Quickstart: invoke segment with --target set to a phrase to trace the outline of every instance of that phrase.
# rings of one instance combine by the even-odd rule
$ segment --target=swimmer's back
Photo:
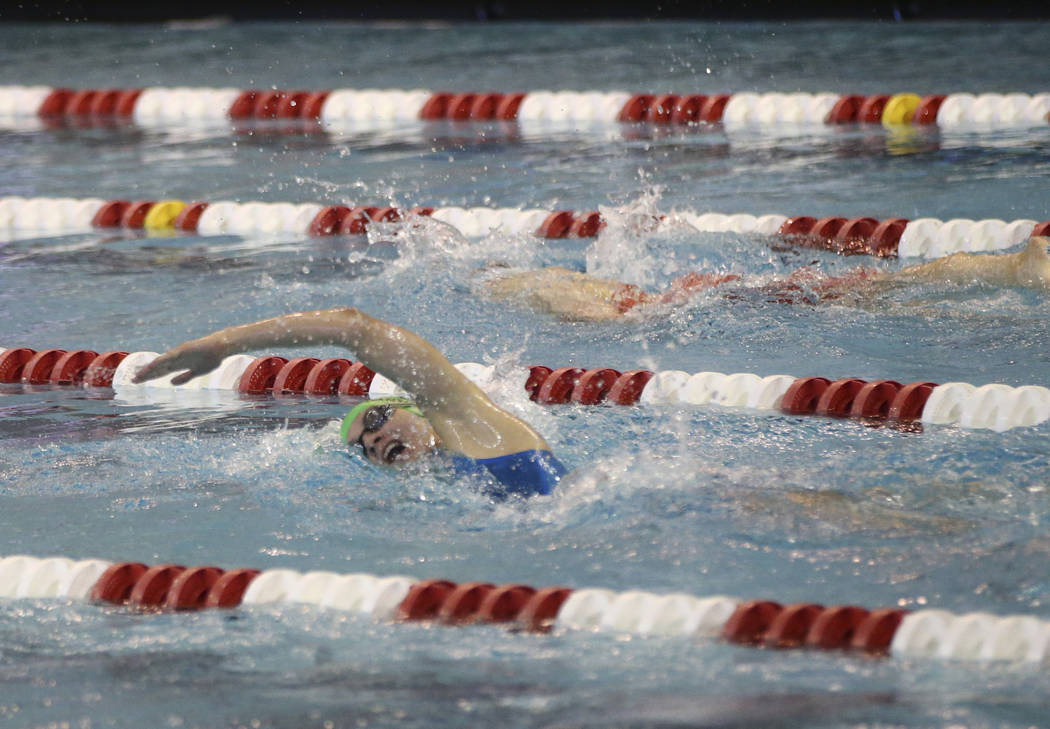
[[[509,274],[488,283],[489,293],[496,298],[517,300],[537,312],[556,315],[575,320],[600,321],[615,319],[622,313],[614,301],[614,297],[623,287],[622,283],[600,278],[558,267],[549,267]]]
[[[488,482],[488,491],[492,496],[503,497],[512,494],[527,496],[552,494],[554,487],[569,470],[548,450],[533,449],[491,458],[476,459],[454,454],[452,460],[457,475],[480,477]]]

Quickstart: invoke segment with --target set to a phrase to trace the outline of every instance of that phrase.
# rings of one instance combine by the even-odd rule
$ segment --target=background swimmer
[[[716,286],[722,283],[739,279],[736,275],[703,274],[693,273],[676,279],[663,293],[649,293],[635,285],[582,273],[559,267],[547,267],[540,269],[507,274],[486,283],[487,291],[494,298],[520,300],[535,311],[557,315],[567,319],[586,321],[600,321],[618,318],[637,306],[684,301],[695,292]]]
[[[578,321],[605,321],[620,318],[629,311],[661,304],[684,302],[697,292],[737,280],[739,276],[733,274],[693,273],[676,278],[664,292],[650,293],[635,285],[557,267],[547,267],[542,269],[506,274],[485,283],[488,294],[498,299],[519,301],[536,311]],[[1010,254],[982,254],[958,253],[935,261],[906,268],[898,272],[885,274],[863,269],[845,276],[833,277],[815,276],[803,268],[785,281],[762,289],[786,302],[813,302],[805,297],[794,294],[806,286],[821,299],[838,298],[843,290],[865,284],[893,281],[941,281],[958,284],[985,283],[1002,286],[1021,286],[1050,291],[1050,257],[1047,252],[1048,238],[1034,237],[1021,252]]]
[[[1021,286],[1050,292],[1050,256],[1047,249],[1050,239],[1046,237],[1032,237],[1022,251],[1011,254],[985,254],[957,253],[931,262],[910,267],[893,274],[887,274],[888,278],[906,281],[943,281],[960,284],[969,283],[987,283],[1000,286]]]

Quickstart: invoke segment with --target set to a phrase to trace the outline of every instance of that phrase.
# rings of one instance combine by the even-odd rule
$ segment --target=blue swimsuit
[[[480,476],[489,482],[490,493],[494,496],[503,497],[509,494],[528,496],[539,494],[548,495],[560,479],[569,471],[550,451],[540,450],[528,450],[511,454],[491,458],[475,459],[460,455],[453,455],[452,460],[457,476],[471,475]]]

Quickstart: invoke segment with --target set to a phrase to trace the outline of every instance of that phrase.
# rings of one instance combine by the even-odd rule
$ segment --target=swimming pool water
[[[500,234],[468,240],[440,228],[375,227],[369,238],[241,237],[147,237],[117,232],[0,240],[0,346],[161,350],[220,327],[290,311],[351,305],[419,331],[454,361],[494,362],[504,374],[490,394],[538,428],[575,472],[554,497],[496,505],[438,473],[382,473],[340,449],[334,424],[347,408],[335,399],[241,399],[233,395],[112,397],[112,393],[0,385],[0,553],[308,569],[811,601],[1049,616],[1048,424],[999,433],[941,426],[910,433],[851,422],[713,407],[543,407],[530,402],[511,373],[532,364],[1021,384],[1048,384],[1048,305],[1041,293],[978,286],[910,285],[815,306],[785,306],[754,296],[705,295],[681,309],[610,324],[566,323],[479,296],[479,269],[496,260],[521,268],[560,264],[659,286],[695,269],[742,273],[745,292],[804,265],[835,274],[863,265],[894,271],[906,262],[845,259],[814,251],[771,248],[767,239],[725,233],[643,232],[616,221],[647,210],[1046,219],[1049,130],[962,134],[919,131],[907,137],[864,128],[728,136],[720,127],[669,131],[627,125],[590,129],[405,124],[341,134],[288,134],[266,124],[252,129],[79,129],[0,132],[0,195],[371,202],[602,209],[612,222],[598,241],[546,241]],[[494,627],[392,625],[304,607],[161,615],[50,601],[0,603],[0,722],[12,726],[796,726],[1045,726],[1049,684],[1042,668],[865,658],[603,634],[529,635]],[[1050,31],[1036,24],[539,24],[484,26],[424,24],[219,24],[204,26],[1,26],[3,83],[103,86],[164,85],[681,91],[1046,91],[1041,59]]]

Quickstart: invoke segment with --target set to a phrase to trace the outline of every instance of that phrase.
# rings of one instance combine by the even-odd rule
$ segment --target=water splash
[[[618,207],[601,206],[600,212],[606,224],[595,241],[589,246],[585,254],[586,272],[600,277],[620,280],[646,287],[654,287],[659,279],[668,274],[667,265],[673,258],[666,238],[653,235],[659,224],[659,203],[662,197],[658,188],[650,187],[638,197]]]

